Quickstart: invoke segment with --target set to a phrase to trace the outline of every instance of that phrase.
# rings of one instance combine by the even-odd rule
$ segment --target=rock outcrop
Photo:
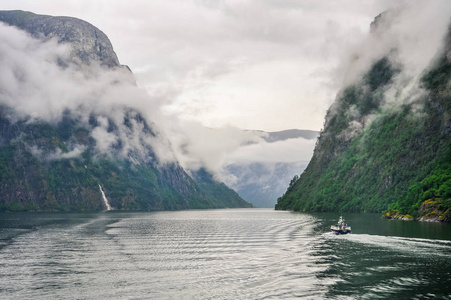
[[[58,43],[71,45],[71,56],[74,62],[80,64],[89,64],[96,62],[103,66],[112,68],[121,66],[111,43],[107,36],[100,30],[86,21],[71,17],[58,17],[43,15],[39,15],[29,12],[15,10],[17,11],[0,11],[0,21],[28,32],[36,38],[43,40],[56,39]]]

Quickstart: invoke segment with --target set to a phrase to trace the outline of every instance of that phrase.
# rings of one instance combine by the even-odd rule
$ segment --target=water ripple
[[[0,299],[265,299],[356,299],[399,298],[426,299],[435,297],[447,299],[446,287],[451,285],[450,241],[362,234],[339,236],[323,233],[324,220],[305,214],[256,209],[142,213],[105,213],[82,216],[76,214],[51,222],[19,230],[17,234],[12,231],[4,232],[5,242],[0,249]]]

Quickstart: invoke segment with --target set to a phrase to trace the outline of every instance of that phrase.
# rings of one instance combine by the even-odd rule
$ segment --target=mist
[[[111,158],[131,159],[134,163],[151,162],[157,164],[178,163],[189,173],[195,172],[202,168],[214,175],[215,179],[235,188],[239,188],[245,184],[265,184],[265,181],[274,181],[273,177],[282,165],[286,174],[278,177],[278,189],[283,189],[291,177],[299,173],[311,157],[315,141],[300,138],[270,143],[265,140],[267,133],[259,131],[245,130],[232,126],[217,128],[208,128],[199,122],[181,119],[174,115],[163,115],[165,102],[150,96],[147,91],[136,86],[131,73],[124,68],[106,68],[94,62],[88,65],[73,60],[70,44],[58,44],[56,40],[39,40],[22,31],[0,23],[0,61],[4,67],[0,73],[0,82],[1,90],[0,103],[12,109],[15,114],[9,114],[10,121],[28,120],[28,122],[43,121],[57,125],[69,111],[72,119],[76,120],[80,126],[91,129],[89,134],[95,141],[95,149],[98,154]],[[41,149],[35,145],[28,149],[34,156],[42,160],[54,160],[80,157],[87,150],[86,146],[72,142],[67,144],[68,152],[57,149],[53,152]],[[153,134],[146,133],[145,124],[135,121],[137,114],[143,114]],[[265,176],[254,174],[256,163]],[[232,169],[240,166],[242,174],[233,174]],[[124,118],[130,119],[128,126],[124,126]],[[95,115],[95,127],[90,118]],[[117,129],[111,131],[112,123]]]
[[[55,123],[60,121],[65,111],[70,110],[82,124],[88,124],[90,113],[96,115],[96,126],[90,136],[96,140],[96,150],[106,155],[113,153],[125,158],[133,151],[143,160],[155,154],[161,162],[179,162],[189,173],[204,168],[231,186],[239,181],[230,174],[230,166],[242,165],[250,170],[253,163],[266,165],[269,175],[278,163],[298,165],[300,174],[312,155],[316,140],[294,139],[269,144],[260,133],[243,129],[294,128],[291,124],[306,124],[301,129],[316,128],[323,123],[325,109],[333,100],[338,89],[359,81],[364,73],[375,61],[388,54],[388,60],[400,68],[390,87],[383,91],[383,108],[395,109],[405,103],[411,103],[424,94],[418,82],[422,72],[431,64],[439,50],[450,19],[451,5],[448,1],[403,1],[396,3],[381,16],[371,30],[362,29],[357,21],[366,20],[363,10],[383,12],[389,5],[373,3],[366,8],[343,2],[331,6],[323,2],[307,7],[287,2],[278,3],[210,5],[206,3],[184,4],[188,12],[178,25],[162,23],[155,19],[141,26],[138,21],[143,19],[143,12],[133,12],[139,34],[127,36],[125,43],[119,41],[119,57],[123,62],[134,65],[138,86],[131,79],[130,72],[122,68],[108,69],[94,63],[89,66],[71,63],[70,44],[59,44],[54,40],[40,41],[15,28],[0,24],[0,61],[3,67],[0,73],[0,103],[14,109],[18,114],[10,119],[29,117]],[[348,139],[362,132],[377,116],[371,114],[359,121],[355,108],[350,107],[347,113],[356,116],[344,133]],[[113,135],[108,129],[110,122],[122,125],[124,118],[138,112],[145,117],[154,135],[143,134],[143,123],[131,121],[130,127],[120,125]],[[72,145],[68,153],[56,152],[47,159],[75,157],[84,151],[79,145]],[[122,27],[107,27],[112,23],[100,18],[96,26],[135,32],[123,24],[126,17],[118,19]],[[170,4],[152,5],[155,10],[162,9],[167,17],[173,21]],[[188,35],[181,34],[180,26],[193,19],[201,20],[190,25]],[[353,13],[352,27],[345,27],[346,13]],[[125,142],[120,152],[115,147],[119,141]],[[120,37],[112,31],[114,46]],[[146,48],[135,47],[137,38]],[[251,124],[264,124],[259,127],[244,127]],[[298,20],[310,21],[310,27]],[[247,21],[249,17],[255,18],[254,24]],[[33,149],[33,153],[40,155],[39,149]],[[134,51],[131,57],[126,48]],[[124,61],[121,52],[129,59]]]
[[[92,131],[91,136],[96,142],[96,149],[99,153],[109,156],[113,153],[121,158],[129,158],[131,151],[142,161],[152,160],[151,155],[156,155],[158,163],[176,162],[170,144],[161,131],[152,122],[146,121],[152,129],[153,136],[144,131],[144,125],[135,120],[138,114],[144,114],[147,120],[151,120],[147,112],[152,110],[152,101],[146,92],[136,86],[129,71],[124,68],[107,68],[93,62],[89,65],[76,63],[71,56],[71,44],[59,44],[53,39],[45,41],[35,39],[23,31],[0,23],[0,61],[2,68],[0,75],[0,104],[12,109],[15,113],[8,115],[11,122],[28,119],[28,122],[43,121],[55,124],[61,121],[65,113],[70,112],[73,119],[78,121],[82,126],[89,127],[90,116],[95,114],[97,126]],[[69,153],[63,153],[59,150],[52,154],[47,155],[46,159],[77,157],[85,149],[79,145],[73,144]],[[43,159],[40,149],[32,149],[32,153]],[[118,126],[115,132],[108,130],[111,122]],[[129,126],[124,126],[124,118],[130,118]],[[122,146],[119,151],[117,146],[119,142]]]
[[[336,100],[331,106],[326,117],[325,126],[338,113],[337,109],[342,110],[341,98],[348,87],[359,87],[358,97],[370,97],[378,101],[378,111],[372,111],[362,114],[355,105],[349,105],[344,115],[349,120],[348,127],[341,132],[339,136],[345,140],[349,140],[360,134],[386,112],[391,113],[401,110],[404,105],[410,105],[417,118],[423,115],[422,110],[421,99],[427,96],[427,92],[422,88],[421,78],[429,68],[433,66],[439,56],[443,54],[444,40],[448,32],[451,19],[451,3],[447,1],[403,1],[394,3],[392,7],[378,15],[371,25],[371,32],[357,44],[353,46],[342,60],[341,66],[337,67],[337,78],[342,78],[341,91],[337,95]],[[388,62],[393,73],[388,85],[373,91],[365,80],[365,76],[375,63],[379,62],[384,59]]]

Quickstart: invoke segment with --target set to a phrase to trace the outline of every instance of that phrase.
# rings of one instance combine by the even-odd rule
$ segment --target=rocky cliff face
[[[42,15],[38,15],[30,12],[20,11],[0,11],[0,21],[26,31],[36,38],[44,40],[55,38],[59,44],[70,44],[72,60],[77,63],[89,64],[96,62],[104,66],[111,68],[121,66],[111,43],[106,35],[99,29],[87,22],[76,18],[68,17],[57,17]]]
[[[374,45],[383,49],[383,43],[388,44],[386,51],[380,51],[372,56],[370,65],[359,76],[341,90],[327,114],[325,123],[310,163],[298,180],[292,182],[283,196],[278,199],[277,209],[289,209],[311,211],[353,211],[380,212],[388,209],[388,215],[409,215],[420,218],[426,212],[424,203],[433,203],[442,216],[436,216],[441,220],[448,220],[451,213],[451,60],[450,50],[451,31],[448,26],[448,32],[424,68],[418,68],[410,57],[419,54],[413,51],[421,51],[421,46],[404,48],[398,42],[403,39],[399,37],[390,45],[384,37],[398,33],[391,28],[401,23],[402,13],[388,12],[378,17],[372,25],[372,37]],[[363,63],[358,58],[350,68]],[[403,59],[402,55],[409,55],[409,60]],[[412,34],[417,38],[420,33],[416,31]],[[425,59],[423,53],[416,58]],[[365,52],[360,56],[365,58]]]
[[[0,78],[0,133],[0,210],[101,210],[107,207],[103,198],[103,192],[113,209],[162,210],[197,208],[241,207],[250,206],[227,187],[211,196],[209,190],[222,184],[216,181],[197,183],[183,170],[172,153],[168,139],[136,108],[125,104],[133,101],[135,97],[147,99],[130,80],[131,73],[121,66],[106,35],[88,23],[74,18],[43,16],[21,11],[0,11],[0,21],[26,31],[34,37],[20,36],[22,32],[12,30],[0,36],[4,47],[0,47],[3,77]],[[69,53],[52,49],[62,44],[69,48]],[[27,50],[32,44],[39,56]],[[233,204],[228,200],[235,196]],[[34,38],[38,39],[43,43],[36,43]],[[59,43],[48,43],[52,39]]]

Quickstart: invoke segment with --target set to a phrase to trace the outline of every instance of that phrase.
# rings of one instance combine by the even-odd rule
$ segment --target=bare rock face
[[[44,15],[40,15],[29,12],[16,10],[14,11],[0,11],[0,21],[28,32],[33,36],[42,40],[56,38],[60,44],[71,43],[71,57],[73,61],[78,64],[85,64],[89,65],[93,62],[96,62],[103,66],[110,68],[120,67],[121,66],[111,43],[107,36],[100,30],[86,21],[71,17],[57,17]]]

